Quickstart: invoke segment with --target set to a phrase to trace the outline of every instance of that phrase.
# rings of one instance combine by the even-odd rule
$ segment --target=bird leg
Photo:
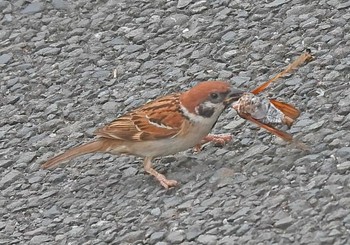
[[[194,147],[194,151],[196,152],[200,152],[203,145],[209,142],[212,142],[221,146],[225,145],[227,143],[232,140],[232,136],[229,134],[223,134],[217,135],[213,134],[209,134],[203,138],[201,142]]]
[[[150,157],[146,157],[144,160],[144,170],[149,174],[155,177],[160,183],[164,188],[168,189],[168,188],[176,186],[179,183],[175,180],[170,180],[168,179],[163,175],[157,172],[152,166],[152,161],[151,163],[152,158]]]

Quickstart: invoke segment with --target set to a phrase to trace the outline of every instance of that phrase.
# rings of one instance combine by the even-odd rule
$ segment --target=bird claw
[[[232,135],[228,134],[223,134],[217,135],[213,134],[209,134],[205,137],[204,137],[200,143],[193,147],[193,151],[196,152],[200,152],[203,145],[209,142],[213,142],[215,144],[222,146],[231,141],[232,139]]]
[[[175,180],[171,180],[167,179],[164,175],[160,174],[156,175],[155,177],[160,183],[164,188],[168,189],[172,187],[174,187],[178,185],[178,182]]]
[[[213,135],[210,134],[208,135],[203,139],[206,140],[208,143],[209,141],[222,146],[231,141],[232,140],[232,136],[229,134]]]
[[[168,189],[172,187],[174,187],[178,185],[178,182],[175,180],[171,180],[167,179],[164,175],[159,173],[154,169],[153,170],[151,159],[153,158],[149,157],[146,157],[144,161],[144,167],[145,171],[156,178],[164,188]]]

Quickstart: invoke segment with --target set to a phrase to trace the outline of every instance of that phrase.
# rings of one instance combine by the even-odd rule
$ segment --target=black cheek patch
[[[214,111],[214,108],[210,107],[206,107],[206,106],[202,104],[198,106],[197,105],[196,110],[197,114],[204,117],[209,118],[213,115]]]

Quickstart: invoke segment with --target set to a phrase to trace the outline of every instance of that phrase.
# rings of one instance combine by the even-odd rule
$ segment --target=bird
[[[176,180],[167,179],[164,175],[158,172],[153,168],[152,160],[155,158],[174,154],[188,149],[197,146],[203,142],[213,141],[220,142],[227,140],[224,135],[223,137],[209,134],[223,111],[232,103],[237,100],[243,95],[243,91],[232,87],[228,82],[222,81],[205,81],[197,84],[188,90],[163,96],[158,98],[130,111],[95,131],[96,139],[90,142],[69,149],[65,152],[54,157],[45,162],[42,166],[43,170],[55,167],[61,163],[84,154],[95,153],[126,154],[144,158],[143,164],[145,172],[155,177],[165,189],[179,185]]]

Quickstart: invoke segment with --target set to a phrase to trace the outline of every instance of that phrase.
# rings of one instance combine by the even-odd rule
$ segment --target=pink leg
[[[175,180],[170,180],[168,179],[163,175],[159,173],[154,169],[153,169],[151,160],[153,159],[150,157],[146,157],[144,160],[144,167],[145,171],[156,178],[164,188],[168,189],[168,188],[177,186],[178,184],[179,183]]]

